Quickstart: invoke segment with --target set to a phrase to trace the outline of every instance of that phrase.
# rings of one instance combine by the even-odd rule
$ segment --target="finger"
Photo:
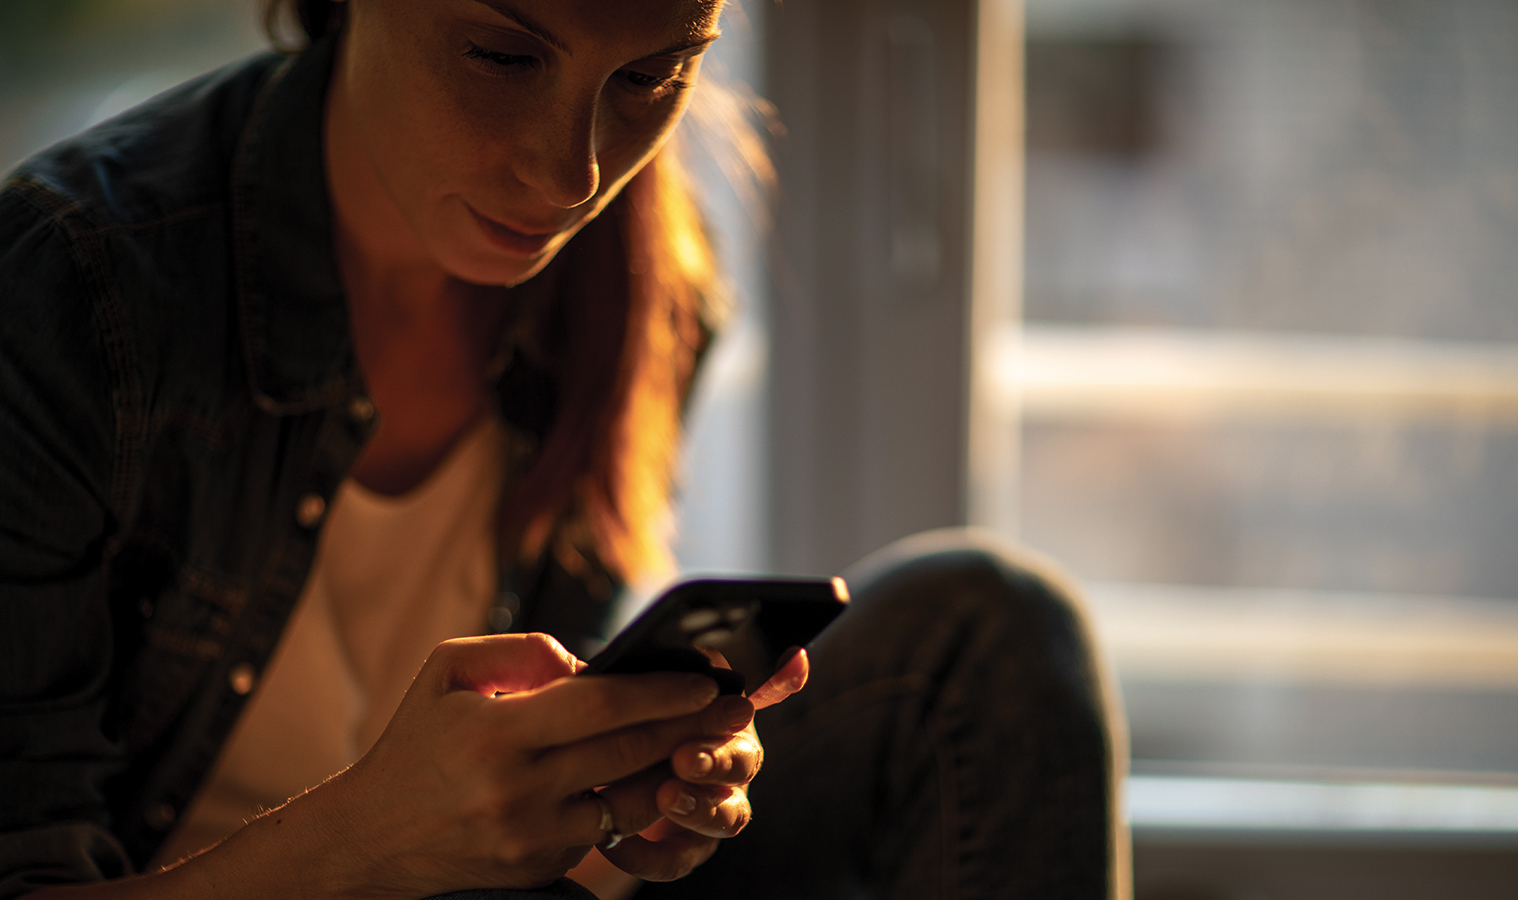
[[[611,805],[617,832],[624,835],[638,833],[648,828],[665,815],[659,806],[657,796],[659,788],[672,778],[672,772],[667,764],[657,764],[647,769],[602,788],[597,793]]]
[[[616,812],[608,800],[592,790],[565,799],[562,816],[568,827],[563,839],[568,845],[588,847],[606,842],[609,838],[620,837],[622,833],[618,829]]]
[[[576,743],[554,748],[540,759],[545,771],[555,773],[559,787],[567,793],[594,786],[612,783],[668,759],[682,744],[703,738],[726,737],[752,718],[752,707],[745,698],[733,696],[719,698],[697,713],[680,717],[650,722],[587,738]]]
[[[543,634],[511,634],[456,639],[442,642],[433,650],[418,676],[418,682],[427,685],[438,694],[459,690],[468,690],[487,696],[531,690],[573,673],[578,660],[550,636]]]
[[[745,790],[735,787],[694,785],[676,779],[672,779],[661,785],[657,793],[658,807],[669,821],[695,832],[713,838],[729,838],[739,833],[748,823],[751,817],[751,810]]]
[[[676,776],[690,783],[739,786],[747,784],[754,778],[762,764],[764,748],[751,728],[723,740],[696,741],[681,745],[671,757],[671,767]]]
[[[519,745],[541,749],[571,744],[600,735],[606,735],[643,723],[691,716],[711,705],[719,690],[715,682],[706,676],[687,673],[654,673],[635,675],[569,677],[537,691],[496,698],[498,715],[508,720]],[[664,758],[658,756],[620,774],[624,775]],[[605,783],[614,777],[593,784]]]
[[[649,881],[671,881],[682,877],[709,858],[718,846],[718,840],[678,826],[667,820],[659,822],[641,834],[627,837],[614,848],[601,850],[606,858],[623,871]]]
[[[797,648],[794,652],[760,688],[752,693],[750,698],[756,709],[762,709],[780,702],[787,697],[803,688],[809,678],[809,658],[804,648]]]

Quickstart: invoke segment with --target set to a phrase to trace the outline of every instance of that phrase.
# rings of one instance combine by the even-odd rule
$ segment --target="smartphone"
[[[593,658],[581,674],[640,673],[663,671],[698,672],[716,679],[722,694],[746,694],[763,685],[774,673],[784,653],[792,648],[804,647],[845,609],[850,595],[842,578],[824,579],[700,579],[675,584]],[[720,652],[732,669],[717,667],[703,650]]]

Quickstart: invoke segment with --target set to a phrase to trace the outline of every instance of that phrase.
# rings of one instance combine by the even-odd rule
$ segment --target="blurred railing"
[[[1502,344],[1455,343],[1352,336],[1273,334],[1192,330],[1024,325],[997,335],[994,354],[994,379],[1001,403],[1019,409],[1023,417],[1098,418],[1211,418],[1393,415],[1411,417],[1518,419],[1518,347]]]

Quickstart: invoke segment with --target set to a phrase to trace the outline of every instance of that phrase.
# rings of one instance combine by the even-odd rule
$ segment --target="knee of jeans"
[[[921,533],[896,542],[861,561],[844,574],[868,633],[879,642],[920,640],[927,631],[976,636],[975,640],[962,640],[956,645],[1018,655],[1021,665],[1038,668],[1059,667],[1080,680],[1095,680],[1101,668],[1084,605],[1073,581],[1048,560],[981,530],[954,528]]]
[[[944,528],[916,534],[899,540],[860,561],[843,574],[853,596],[864,604],[881,603],[910,606],[926,615],[942,614],[944,600],[963,597],[969,605],[988,604],[988,611],[1030,609],[1053,620],[1065,619],[1086,625],[1087,617],[1075,582],[1052,561],[983,530],[968,528]]]

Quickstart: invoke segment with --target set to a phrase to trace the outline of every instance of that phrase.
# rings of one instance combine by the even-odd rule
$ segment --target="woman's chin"
[[[469,253],[452,252],[442,258],[443,267],[449,275],[463,282],[482,285],[515,286],[535,276],[552,260],[559,247],[553,246],[540,254],[530,257],[503,254],[486,250]]]

